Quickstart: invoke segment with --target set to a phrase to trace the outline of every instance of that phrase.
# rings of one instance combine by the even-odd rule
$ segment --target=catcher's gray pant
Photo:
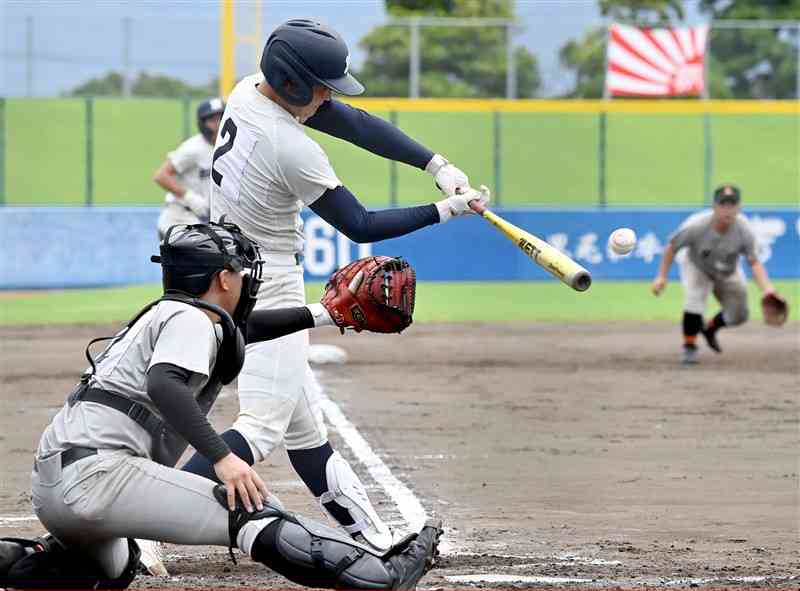
[[[214,482],[190,473],[165,467],[148,459],[131,455],[127,452],[100,450],[99,454],[76,461],[62,469],[60,453],[36,460],[32,480],[32,499],[36,515],[49,532],[65,545],[80,548],[95,559],[109,577],[118,577],[127,564],[129,555],[126,538],[140,538],[181,544],[229,546],[228,512],[213,496]]]
[[[747,288],[744,274],[740,266],[731,276],[717,279],[713,279],[701,270],[686,255],[678,258],[679,270],[685,298],[684,308],[686,312],[703,315],[708,297],[712,292],[721,305],[724,319],[727,326],[733,326],[744,323],[748,318]]]
[[[240,413],[233,426],[248,441],[256,461],[261,461],[283,442],[288,450],[317,448],[327,442],[327,429],[322,416],[319,388],[308,363],[308,331],[301,331],[274,340],[248,345],[244,366],[238,378]],[[263,270],[264,279],[259,292],[256,309],[305,306],[305,295],[302,266],[296,263],[294,255],[268,253],[264,255],[267,262]]]

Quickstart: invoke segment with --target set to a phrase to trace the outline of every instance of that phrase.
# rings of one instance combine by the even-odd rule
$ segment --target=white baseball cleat
[[[169,573],[163,562],[164,555],[163,546],[160,542],[148,540],[137,539],[136,542],[139,547],[141,552],[140,563],[149,574],[153,576],[166,577]]]

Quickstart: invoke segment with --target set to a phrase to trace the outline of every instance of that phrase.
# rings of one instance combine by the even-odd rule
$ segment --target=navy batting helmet
[[[200,132],[212,145],[215,141],[214,133],[205,124],[206,119],[217,114],[221,115],[225,109],[225,103],[220,97],[213,97],[203,101],[198,105],[196,113],[197,125]]]
[[[285,100],[294,106],[305,106],[312,101],[314,84],[323,85],[337,93],[350,96],[358,95],[364,92],[364,86],[349,73],[349,53],[346,43],[336,31],[318,22],[305,19],[295,19],[286,22],[275,29],[268,39],[263,52],[260,67],[269,85]],[[287,89],[286,82],[293,84]]]

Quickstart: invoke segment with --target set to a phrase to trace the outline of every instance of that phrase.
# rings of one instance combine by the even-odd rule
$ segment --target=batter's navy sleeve
[[[230,448],[211,426],[207,418],[198,405],[188,384],[193,372],[170,363],[159,363],[150,368],[147,375],[147,393],[170,426],[201,454],[213,464],[230,454]]]
[[[346,187],[340,186],[326,191],[310,207],[314,212],[353,241],[359,243],[369,243],[401,236],[440,221],[438,210],[434,204],[413,207],[375,211],[368,211]]]
[[[424,170],[434,153],[408,136],[397,127],[381,118],[336,100],[330,100],[323,104],[312,117],[305,122],[307,126],[351,143],[382,157],[407,164]]]
[[[314,327],[314,319],[309,309],[305,307],[298,307],[270,310],[256,310],[249,315],[247,325],[247,342],[252,343],[275,339],[301,330]]]

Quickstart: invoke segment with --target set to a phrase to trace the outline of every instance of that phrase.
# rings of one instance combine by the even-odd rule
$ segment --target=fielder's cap
[[[727,184],[717,188],[714,193],[714,202],[720,204],[724,203],[739,204],[741,197],[739,188],[733,185]]]

